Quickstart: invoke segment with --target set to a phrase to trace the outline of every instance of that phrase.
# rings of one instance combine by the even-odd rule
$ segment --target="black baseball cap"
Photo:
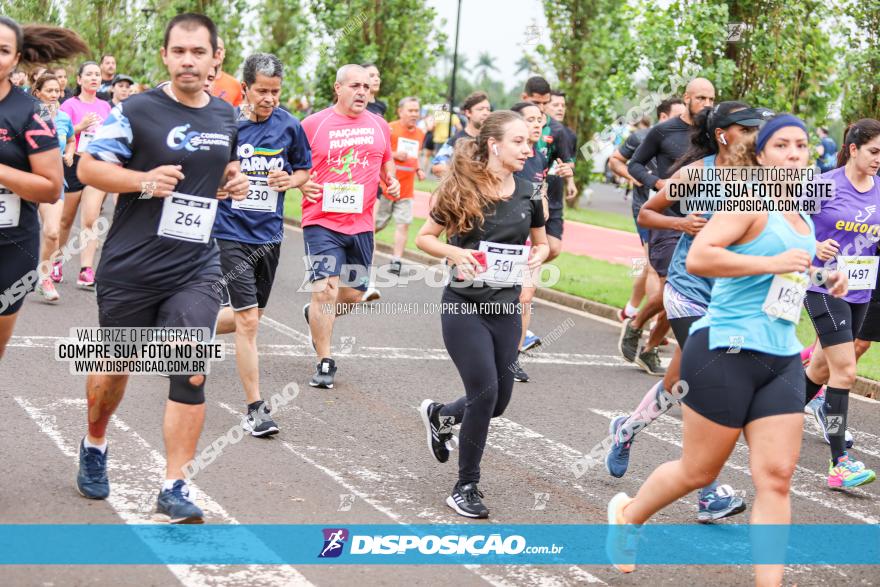
[[[749,127],[758,127],[775,115],[773,111],[760,107],[748,108],[740,110],[718,117],[714,122],[713,126],[716,128],[726,128],[734,124]]]
[[[114,78],[111,85],[115,85],[121,82],[127,82],[133,86],[135,82],[134,79],[126,75],[122,74],[117,74]]]

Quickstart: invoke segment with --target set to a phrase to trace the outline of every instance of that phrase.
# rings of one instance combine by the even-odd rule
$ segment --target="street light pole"
[[[456,27],[454,52],[450,94],[449,101],[449,118],[448,123],[449,125],[448,136],[452,138],[453,130],[453,121],[454,111],[453,109],[455,101],[456,87],[457,65],[459,41],[460,19],[462,0],[458,0]]]

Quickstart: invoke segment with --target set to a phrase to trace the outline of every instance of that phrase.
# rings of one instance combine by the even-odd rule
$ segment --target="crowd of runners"
[[[76,286],[95,291],[101,328],[199,327],[234,336],[236,364],[246,400],[244,426],[256,438],[280,433],[268,406],[261,398],[257,334],[282,253],[285,192],[299,190],[310,295],[302,310],[317,363],[308,385],[332,389],[339,372],[331,344],[336,319],[382,296],[374,280],[374,234],[394,222],[393,258],[381,269],[400,277],[412,217],[415,183],[429,172],[440,179],[415,245],[449,266],[439,322],[448,353],[461,377],[465,395],[442,402],[426,398],[419,409],[431,456],[442,464],[458,451],[458,480],[445,501],[458,515],[488,518],[478,483],[491,419],[505,413],[516,383],[529,380],[517,357],[541,342],[528,326],[540,267],[561,253],[564,202],[579,193],[574,178],[577,137],[565,124],[565,97],[540,76],[528,79],[517,104],[497,105],[479,90],[463,99],[458,115],[425,117],[419,96],[400,98],[393,123],[387,123],[379,69],[373,64],[345,64],[336,71],[333,104],[300,120],[280,106],[285,64],[272,54],[256,53],[245,58],[238,80],[223,70],[223,47],[214,22],[200,14],[180,14],[168,22],[161,51],[168,81],[143,85],[117,72],[114,56],[78,62],[73,93],[61,60],[85,59],[89,49],[73,31],[0,19],[0,286],[0,358],[5,350],[28,290],[48,303],[61,304],[67,247],[79,211],[79,230],[96,232],[107,195],[113,199],[112,225],[102,242],[91,238],[81,251]],[[848,125],[839,149],[823,128],[820,159],[811,161],[807,126],[798,117],[738,101],[717,102],[712,82],[698,77],[656,108],[657,124],[645,118],[612,156],[610,169],[634,185],[633,214],[649,262],[624,310],[619,349],[624,359],[663,379],[652,385],[631,415],[613,419],[606,468],[616,478],[626,474],[635,435],[674,405],[681,404],[684,426],[682,457],[657,467],[633,499],[621,493],[608,504],[608,523],[636,530],[674,500],[699,489],[697,520],[706,523],[751,510],[752,524],[790,524],[789,485],[800,451],[804,409],[814,415],[831,450],[826,487],[845,490],[875,481],[874,471],[848,452],[858,446],[845,427],[857,360],[880,335],[878,272],[880,122],[865,118]],[[690,214],[668,196],[669,186],[694,169],[737,167],[809,168],[815,164],[836,191],[815,215],[792,213]],[[184,465],[194,457],[205,415],[206,375],[170,374],[163,431],[167,466],[155,513],[172,523],[202,523],[204,514],[189,496]],[[80,447],[77,489],[88,499],[109,496],[107,423],[125,394],[127,374],[92,373],[86,381],[87,425]],[[749,446],[755,490],[752,502],[716,479],[742,432]],[[804,351],[794,333],[804,307],[818,340]],[[614,554],[631,555],[632,537],[620,532],[608,543]],[[759,584],[780,584],[782,566],[758,567]],[[658,353],[672,331],[673,360],[664,369]]]

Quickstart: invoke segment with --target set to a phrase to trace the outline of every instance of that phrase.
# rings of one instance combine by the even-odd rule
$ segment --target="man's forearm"
[[[84,185],[88,185],[109,193],[123,193],[140,192],[144,188],[143,184],[144,172],[124,168],[118,165],[98,160],[85,152],[81,157],[77,170],[77,176]]]

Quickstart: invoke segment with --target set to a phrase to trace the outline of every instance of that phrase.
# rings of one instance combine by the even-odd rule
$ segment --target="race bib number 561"
[[[165,237],[192,242],[209,243],[217,207],[217,200],[213,198],[204,198],[174,192],[164,199],[158,234]]]

